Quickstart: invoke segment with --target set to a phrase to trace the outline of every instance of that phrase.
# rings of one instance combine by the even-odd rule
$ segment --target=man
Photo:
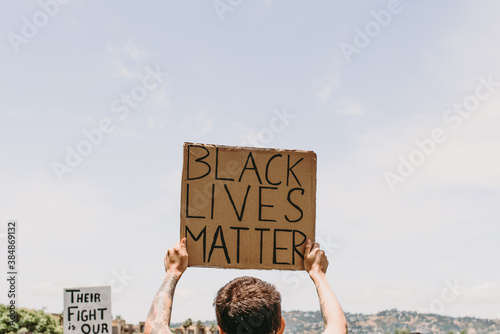
[[[243,333],[264,334],[283,334],[285,327],[285,321],[281,315],[281,298],[279,293],[272,285],[252,277],[241,277],[230,282],[219,290],[214,302],[217,318],[219,333],[224,334],[239,334]],[[164,334],[171,333],[169,326],[175,288],[178,281],[186,269],[188,262],[188,257],[185,237],[175,247],[168,250],[164,260],[166,276],[152,303],[145,326],[145,334]],[[347,323],[341,307],[326,278],[328,262],[325,252],[321,251],[318,244],[307,239],[304,256],[304,266],[316,287],[325,326],[325,334],[347,333]]]

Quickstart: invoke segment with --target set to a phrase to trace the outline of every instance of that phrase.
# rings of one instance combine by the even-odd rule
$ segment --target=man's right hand
[[[313,244],[309,238],[306,242],[304,258],[304,265],[305,269],[309,274],[313,278],[320,274],[326,274],[328,266],[328,260],[326,255],[324,251],[320,250],[318,242]]]
[[[175,247],[169,249],[166,254],[164,260],[165,270],[167,274],[174,274],[178,280],[187,268],[188,262],[188,255],[186,245],[186,238],[184,238],[179,242],[177,243]]]

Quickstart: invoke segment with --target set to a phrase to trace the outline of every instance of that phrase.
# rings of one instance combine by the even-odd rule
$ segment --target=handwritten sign
[[[105,286],[103,287],[92,287],[72,288],[64,289],[64,334],[81,333],[87,334],[90,333],[96,334],[101,333],[112,333],[111,295],[111,286]]]
[[[181,238],[186,237],[189,257],[189,266],[253,269],[276,269],[299,270],[303,269],[303,256],[306,238],[314,240],[315,236],[316,160],[316,154],[311,151],[235,147],[185,143],[181,198]]]

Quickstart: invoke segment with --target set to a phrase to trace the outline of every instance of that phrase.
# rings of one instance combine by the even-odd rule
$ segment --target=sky
[[[500,3],[493,1],[452,0],[326,1],[225,0],[205,1],[116,1],[43,0],[37,1],[9,1],[0,13],[0,85],[1,93],[0,152],[0,246],[4,255],[0,267],[6,273],[7,221],[17,220],[18,306],[63,312],[63,288],[112,285],[112,312],[130,323],[144,321],[153,298],[164,277],[163,254],[179,240],[182,146],[184,142],[310,150],[318,153],[316,236],[330,261],[327,276],[346,313],[374,313],[391,308],[456,316],[500,318],[500,243],[500,63]],[[283,310],[319,310],[315,287],[304,272],[188,268],[177,286],[171,321],[215,319],[212,302],[217,290],[232,278],[250,274],[275,284],[283,296]],[[0,303],[6,303],[7,284],[3,279]]]

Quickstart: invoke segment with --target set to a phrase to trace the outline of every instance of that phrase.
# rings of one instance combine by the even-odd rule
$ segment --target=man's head
[[[281,316],[281,298],[280,294],[273,285],[253,277],[245,276],[231,281],[219,290],[215,299],[214,303],[218,325],[223,332],[227,334],[261,334],[282,333],[284,329],[285,325],[284,321]]]

